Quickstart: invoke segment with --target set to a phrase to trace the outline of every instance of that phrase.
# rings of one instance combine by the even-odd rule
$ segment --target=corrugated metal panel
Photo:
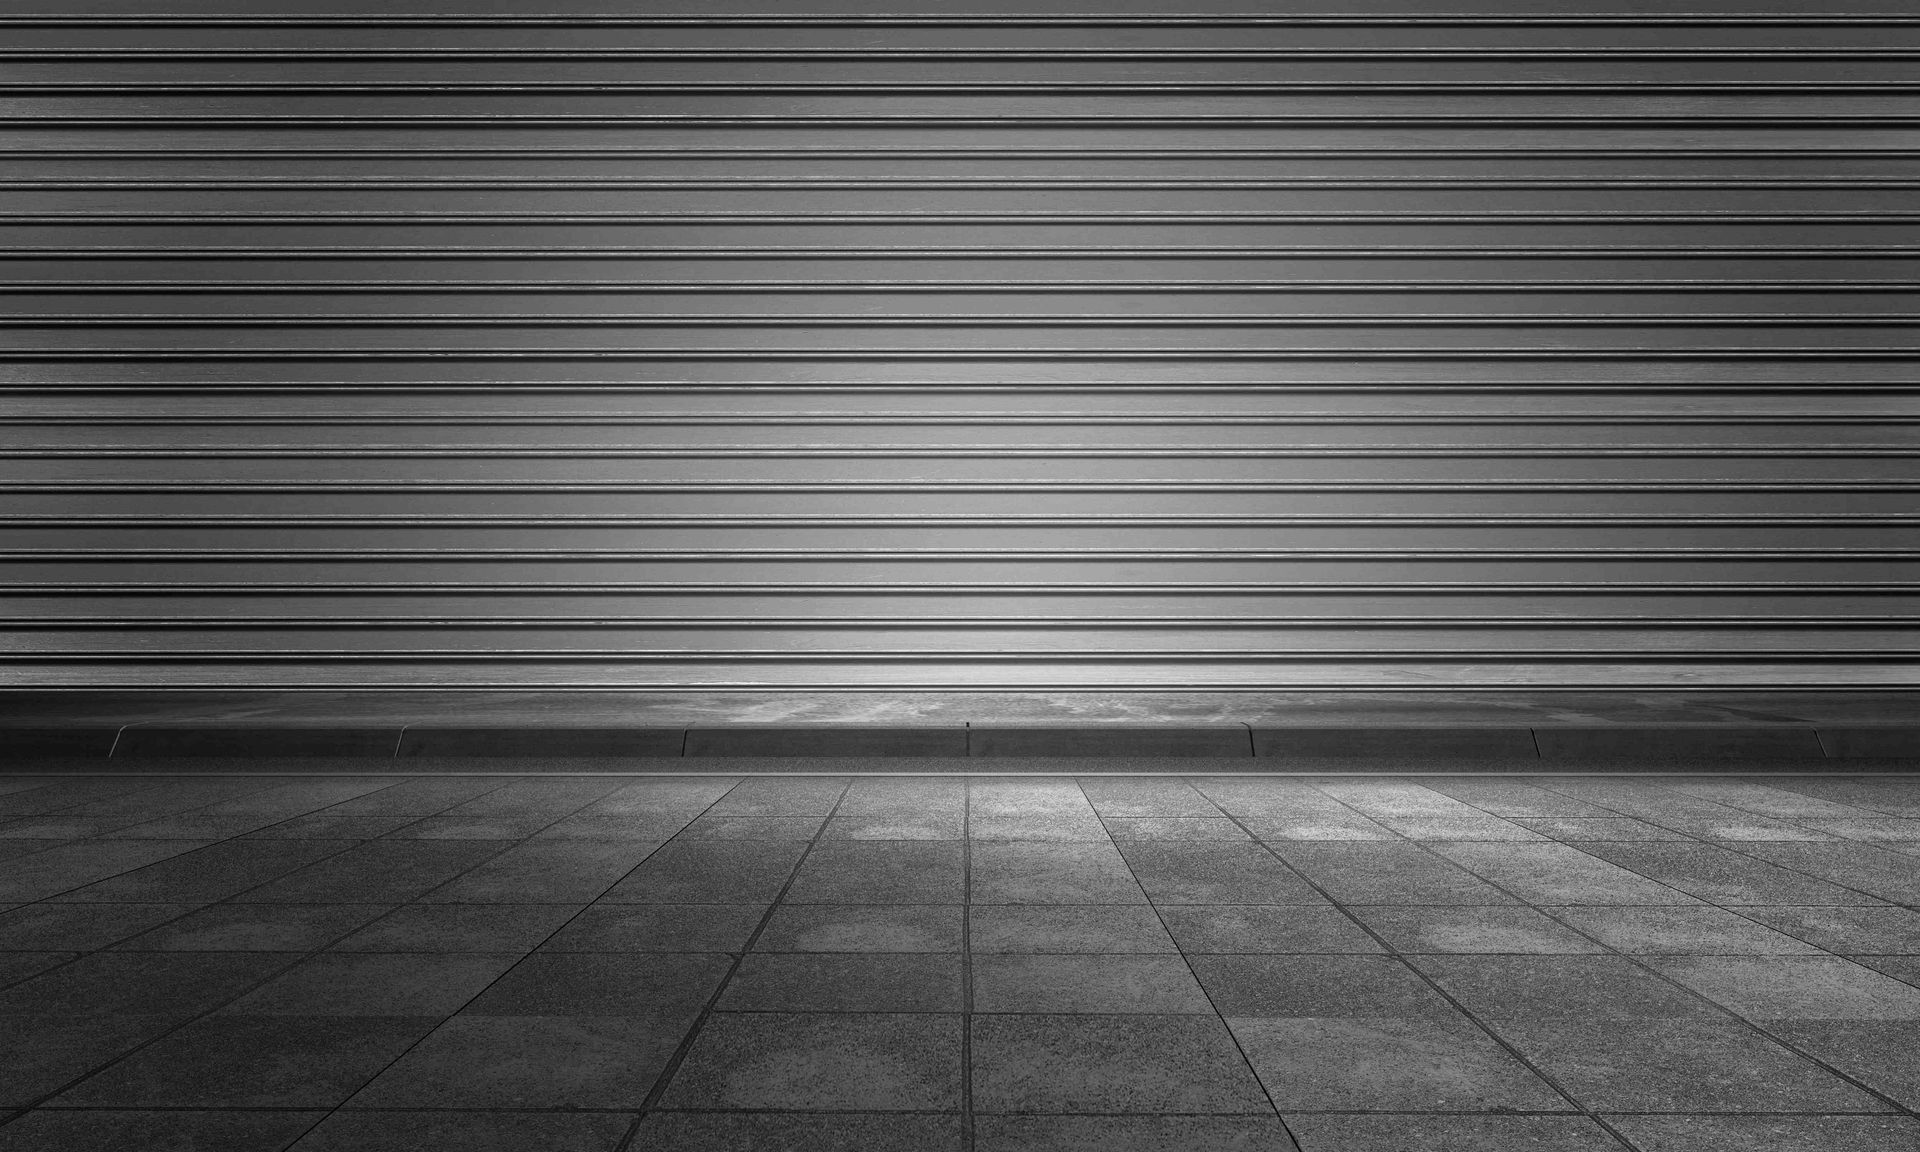
[[[86,0],[0,19],[0,534],[9,622],[0,683],[79,686],[1186,687],[1911,685],[1920,533],[1914,294],[1920,263],[1920,16],[1906,3],[1539,4],[1473,9],[1402,0],[1271,3],[622,4],[317,0],[285,15],[240,0]]]

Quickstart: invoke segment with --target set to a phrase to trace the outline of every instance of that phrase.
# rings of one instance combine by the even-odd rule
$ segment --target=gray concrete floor
[[[438,776],[0,777],[0,1150],[742,1149],[1453,1152],[1912,1150],[1920,1131],[1920,777],[980,777]]]

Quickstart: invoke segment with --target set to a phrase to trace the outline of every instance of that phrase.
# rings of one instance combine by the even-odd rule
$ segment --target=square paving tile
[[[956,905],[892,905],[870,906],[846,905],[785,905],[777,907],[754,947],[756,951],[783,952],[961,952],[963,942],[964,908]]]
[[[59,1106],[127,1107],[329,1108],[340,1104],[433,1027],[435,1019],[362,1016],[248,1016],[221,1014],[200,1019],[115,1063],[54,1098]]]
[[[1173,953],[1177,949],[1159,915],[1150,907],[1135,905],[1070,905],[1056,906],[976,905],[968,910],[971,951],[978,953]]]
[[[517,1016],[462,1014],[446,1021],[350,1099],[353,1108],[476,1109],[638,1109],[692,1023],[692,1017],[664,1020],[633,1016]]]
[[[1733,912],[1710,906],[1668,906],[1664,907],[1573,907],[1553,909],[1559,918],[1607,946],[1629,954],[1654,955],[1736,955],[1817,954],[1817,948]]]
[[[420,1152],[431,1148],[475,1152],[615,1152],[635,1117],[621,1113],[545,1113],[496,1111],[456,1112],[357,1111],[343,1110],[330,1115],[312,1131],[292,1146],[292,1152]]]
[[[271,905],[261,904],[215,904],[119,943],[117,949],[139,951],[301,951],[321,948],[392,910],[391,905],[363,904]]]
[[[1134,875],[1155,904],[1270,904],[1325,905],[1326,899],[1262,845],[1122,842],[1119,847]]]
[[[785,1152],[961,1152],[964,1137],[958,1116],[899,1114],[810,1113],[802,1112],[748,1113],[654,1111],[641,1122],[634,1149],[649,1152],[721,1152],[752,1149]]]
[[[1795,1152],[1908,1152],[1920,1144],[1920,1122],[1908,1117],[1878,1116],[1620,1116],[1607,1119],[1643,1152],[1747,1152],[1754,1149],[1791,1149]]]
[[[1285,1118],[1302,1152],[1490,1152],[1619,1152],[1620,1144],[1602,1126],[1583,1116],[1436,1115],[1414,1114],[1372,1116],[1289,1114]]]
[[[791,875],[807,846],[802,843],[761,841],[738,842],[676,841],[662,846],[599,898],[609,902],[686,904],[691,903],[733,903],[766,905],[774,900]]]
[[[413,904],[402,906],[331,945],[334,951],[377,952],[472,952],[505,953],[531,951],[582,908],[577,904]]]
[[[972,1018],[974,1107],[985,1112],[1091,1113],[1271,1114],[1271,1106],[1220,1019],[1199,1015],[985,1015]]]
[[[1605,952],[1603,947],[1535,909],[1519,907],[1433,907],[1351,906],[1349,910],[1398,952],[1412,954],[1576,954]]]
[[[981,1115],[975,1121],[976,1152],[1180,1152],[1191,1149],[1213,1152],[1295,1152],[1295,1146],[1278,1118],[1251,1116],[1021,1116]]]
[[[520,960],[502,977],[488,986],[464,1011],[469,1016],[522,1016],[587,1017],[638,1016],[658,1020],[692,1020],[719,985],[732,963],[728,956],[713,954],[659,954],[637,959],[617,954],[537,952]]]
[[[1229,1014],[1227,1023],[1283,1115],[1293,1110],[1318,1111],[1380,1110],[1401,1111],[1455,1111],[1574,1110],[1568,1102],[1485,1033],[1460,1016],[1413,1019],[1402,1016],[1290,1017],[1247,1018]]]
[[[961,1099],[961,1024],[958,1015],[823,1013],[717,1013],[707,1020],[663,1099],[664,1107],[682,1108],[895,1111],[958,1111]]]
[[[1920,955],[1920,912],[1901,907],[1791,906],[1772,907],[1750,906],[1740,908],[1741,914],[1820,948],[1833,952],[1887,955]]]
[[[1475,1015],[1488,1021],[1566,1019],[1659,1019],[1719,1015],[1710,1005],[1625,958],[1611,955],[1506,956],[1412,955],[1407,960]]]
[[[1869,1112],[1888,1110],[1878,1100],[1808,1060],[1788,1051],[1739,1021],[1724,1017],[1681,1019],[1587,1019],[1531,1017],[1496,1021],[1494,1029],[1584,1106],[1599,1111],[1646,1112]]]
[[[1060,843],[982,842],[973,846],[971,865],[971,900],[978,904],[1107,904],[1146,903],[1146,897],[1118,850],[1110,843]]]
[[[753,1011],[902,1013],[915,1012],[957,1013],[963,1009],[962,962],[958,954],[916,953],[788,953],[757,953],[746,957],[728,984],[716,1008],[722,1011]]]
[[[541,951],[632,953],[675,952],[738,952],[744,950],[751,935],[765,916],[766,908],[755,904],[662,904],[644,905],[600,904],[587,908],[541,945]]]
[[[1219,1013],[1226,1017],[1455,1016],[1458,1011],[1400,960],[1385,956],[1273,955],[1192,955],[1188,959]]]
[[[1910,1021],[1808,1020],[1770,1021],[1766,1027],[1771,1034],[1895,1100],[1908,1109],[1920,1108],[1920,1030]]]
[[[1273,843],[1274,852],[1338,902],[1356,904],[1455,905],[1515,904],[1520,901],[1423,847],[1405,843],[1360,842],[1354,843]]]
[[[309,957],[222,1009],[225,1013],[260,1016],[405,1016],[444,1017],[455,1012],[503,974],[517,960],[517,954],[439,953],[367,953],[335,952]]]
[[[1180,956],[1126,955],[991,954],[973,958],[974,1011],[982,1013],[1194,1013],[1211,1015],[1215,1011],[1187,964]]]
[[[1744,1017],[1758,1020],[1787,1019],[1920,1020],[1920,989],[1836,956],[1687,956],[1651,959],[1648,963],[1660,972]]]
[[[880,841],[821,842],[805,857],[785,899],[794,904],[922,904],[961,903],[964,897],[963,849],[958,842]]]
[[[1274,905],[1196,905],[1164,905],[1157,910],[1183,953],[1378,953],[1384,951],[1380,943],[1336,908]]]
[[[184,1149],[194,1152],[277,1152],[327,1115],[325,1111],[292,1111],[280,1112],[181,1110],[154,1111],[48,1110],[34,1112],[0,1127],[0,1152],[98,1152],[104,1150]]]

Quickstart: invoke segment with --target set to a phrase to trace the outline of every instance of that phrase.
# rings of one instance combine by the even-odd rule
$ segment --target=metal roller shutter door
[[[285,16],[239,0],[76,0],[0,21],[0,418],[7,684],[128,687],[403,686],[1105,688],[1911,685],[1913,664],[1916,208],[1920,19],[1909,4],[1649,3],[1128,3],[575,3],[311,1]]]

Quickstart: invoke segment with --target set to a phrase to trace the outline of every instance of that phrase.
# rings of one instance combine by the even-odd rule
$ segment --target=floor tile
[[[662,1100],[670,1108],[902,1111],[957,1111],[961,1100],[961,1018],[932,1014],[777,1013],[715,1013],[706,1022]]]
[[[1586,845],[1586,851],[1679,891],[1722,905],[1845,904],[1874,904],[1874,899],[1723,847],[1702,843],[1646,844],[1603,843]]]
[[[775,900],[807,846],[789,842],[705,842],[677,841],[664,845],[603,894],[602,901],[633,903],[732,903],[765,905]]]
[[[521,959],[513,968],[479,995],[463,1012],[468,1016],[519,1016],[588,1017],[637,1016],[664,1021],[682,1021],[688,1026],[710,998],[732,963],[728,956],[713,954],[656,954],[639,961],[617,954],[539,952]]]
[[[494,815],[521,816],[543,813],[556,820],[585,809],[620,789],[623,782],[610,778],[573,778],[562,776],[519,778],[443,810],[443,815],[466,817]]]
[[[1514,817],[1514,822],[1557,841],[1576,842],[1622,841],[1627,842],[1652,841],[1683,841],[1689,838],[1683,833],[1628,817],[1554,817]]]
[[[1521,907],[1408,907],[1355,905],[1348,909],[1398,952],[1410,954],[1577,954],[1602,952],[1606,949],[1537,910]]]
[[[1795,1019],[1920,1020],[1920,989],[1836,956],[1684,956],[1648,960],[1653,968],[1741,1016],[1756,1020]]]
[[[773,840],[810,841],[819,833],[826,821],[824,816],[773,817],[744,817],[707,814],[694,821],[678,834],[688,840]]]
[[[91,951],[133,937],[194,910],[196,903],[136,903],[97,905],[40,903],[0,912],[0,949],[33,949]]]
[[[1041,780],[1037,781],[976,781],[969,793],[969,832],[975,840],[1024,840],[1104,843],[1109,840],[1108,832],[1084,794],[1072,781]]]
[[[981,1013],[1187,1013],[1212,1014],[1213,1008],[1185,961],[1180,956],[1124,955],[997,954],[976,956],[973,961],[974,1011]]]
[[[638,905],[599,904],[585,910],[540,947],[544,952],[599,952],[622,953],[687,952],[740,952],[765,915],[766,909],[758,904]]]
[[[411,820],[388,834],[388,838],[396,840],[432,839],[521,840],[536,833],[554,821],[551,815],[543,813],[456,816],[438,815]]]
[[[965,889],[962,846],[956,842],[887,841],[821,842],[806,856],[794,878],[785,900],[795,904],[931,904],[963,902]]]
[[[654,1152],[732,1152],[749,1149],[788,1152],[960,1152],[964,1144],[958,1116],[788,1112],[770,1113],[710,1113],[655,1111],[642,1122],[634,1148]]]
[[[1189,1149],[1211,1152],[1295,1152],[1295,1147],[1278,1118],[1253,1116],[1014,1116],[984,1115],[976,1118],[976,1152],[1182,1152]]]
[[[80,954],[72,952],[31,951],[0,952],[0,989],[18,983],[76,958]]]
[[[1789,935],[1831,952],[1897,955],[1920,954],[1920,913],[1901,907],[1790,906],[1750,906],[1741,908],[1741,914],[1769,925]]]
[[[1572,1110],[1566,1101],[1481,1030],[1459,1015],[1418,1019],[1400,1016],[1294,1017],[1245,1018],[1229,1013],[1228,1024],[1280,1112],[1349,1110],[1452,1111]]]
[[[204,902],[224,899],[349,849],[351,842],[233,840],[208,845],[63,894],[62,900],[78,902]]]
[[[407,841],[377,840],[355,844],[344,852],[287,874],[238,898],[246,902],[293,903],[363,902],[376,903],[404,903],[414,899],[489,859],[503,850],[500,841]]]
[[[958,954],[867,953],[756,953],[745,958],[716,1005],[719,1011],[852,1012],[881,1013],[935,1012],[956,1014],[963,1009],[962,962]]]
[[[849,781],[835,778],[798,777],[761,777],[745,779],[711,804],[709,814],[718,817],[790,817],[803,816],[824,817],[830,814],[848,786]]]
[[[1274,852],[1338,902],[1357,904],[1459,905],[1516,904],[1518,900],[1420,846],[1402,843],[1296,843],[1272,844]]]
[[[986,841],[973,845],[971,863],[971,899],[978,904],[1106,904],[1145,903],[1147,899],[1122,856],[1111,843],[1039,843]]]
[[[1669,906],[1665,907],[1573,907],[1553,909],[1556,916],[1609,947],[1628,954],[1649,955],[1738,955],[1809,954],[1818,952],[1812,946],[1732,912],[1710,906]]]
[[[358,1111],[344,1110],[329,1115],[314,1130],[292,1146],[289,1152],[422,1152],[429,1149],[470,1152],[614,1152],[634,1120],[633,1115],[620,1113],[521,1113],[497,1111],[453,1112]]]
[[[1300,1142],[1301,1152],[1376,1152],[1390,1147],[1395,1152],[1620,1152],[1620,1142],[1586,1116],[1436,1116],[1414,1113],[1394,1116],[1287,1116],[1286,1123]]]
[[[977,905],[969,910],[969,942],[974,953],[1171,953],[1177,950],[1160,918],[1151,907],[1132,905],[1047,906]]]
[[[108,952],[92,954],[0,993],[0,1015],[38,1015],[60,1013],[81,1016],[127,1013],[189,1017],[212,1008],[297,961],[298,953],[225,952],[179,953]]]
[[[60,1106],[133,1107],[327,1108],[340,1104],[433,1027],[434,1019],[360,1016],[246,1016],[221,1014],[198,1020],[129,1056],[60,1095],[53,1102]]]
[[[691,1020],[657,1021],[635,1016],[503,1016],[462,1014],[446,1021],[351,1099],[352,1108],[635,1109],[643,1102],[681,1040]]]
[[[1133,818],[1107,817],[1103,824],[1114,841],[1224,841],[1245,842],[1252,839],[1237,823],[1224,817],[1200,818],[1174,817],[1155,817]]]
[[[517,954],[435,953],[334,953],[310,957],[223,1008],[223,1013],[257,1016],[404,1016],[441,1017],[452,1014],[501,976],[517,960]]]
[[[1323,814],[1308,814],[1289,816],[1241,817],[1241,822],[1253,837],[1263,842],[1290,841],[1390,841],[1400,839],[1397,834],[1382,824],[1348,812],[1330,812]]]
[[[838,905],[778,906],[755,946],[757,952],[961,952],[964,909],[958,905],[926,906],[900,905],[874,906]]]
[[[506,953],[531,951],[580,910],[582,905],[560,904],[413,904],[402,906],[332,945],[334,952],[475,952]]]
[[[1585,1107],[1597,1110],[1629,1112],[1866,1112],[1886,1110],[1877,1100],[1816,1065],[1777,1045],[1739,1021],[1721,1017],[1682,1019],[1553,1019],[1538,1017],[1496,1021],[1494,1029]]]
[[[1493,816],[1477,815],[1473,816],[1380,816],[1380,823],[1393,832],[1416,841],[1515,842],[1541,841],[1548,838],[1517,823]]]
[[[1557,905],[1646,905],[1695,903],[1690,896],[1566,844],[1481,844],[1461,843],[1437,845],[1436,853],[1530,903]]]
[[[0,1127],[0,1152],[99,1152],[104,1149],[131,1152],[180,1148],[194,1152],[278,1152],[327,1114],[323,1111],[262,1112],[254,1111],[149,1111],[41,1110]]]
[[[34,1016],[13,1016],[4,1020],[8,1043],[0,1045],[0,1107],[26,1104],[102,1067],[135,1048],[166,1033],[181,1022],[177,1015],[124,1014],[87,1016],[59,1012]]]
[[[1484,812],[1422,784],[1386,779],[1323,780],[1314,785],[1317,790],[1366,816],[1377,819],[1416,817],[1440,817],[1473,818],[1486,816]]]
[[[1767,1030],[1785,1042],[1894,1099],[1909,1109],[1920,1108],[1920,1030],[1910,1021],[1808,1020],[1769,1021]]]
[[[392,910],[392,905],[364,904],[314,904],[310,905],[214,904],[117,944],[116,949],[134,951],[266,951],[297,952],[321,948]]]
[[[974,1107],[983,1112],[1093,1113],[1271,1114],[1271,1105],[1243,1061],[1233,1039],[1218,1019],[1206,1016],[991,1015],[972,1018]]]
[[[1742,844],[1746,854],[1865,895],[1857,896],[1847,893],[1836,899],[1813,897],[1748,902],[1790,904],[1871,904],[1875,898],[1900,904],[1920,905],[1920,857],[1881,850],[1873,846],[1793,843]]]
[[[1379,942],[1335,908],[1273,905],[1194,905],[1164,905],[1157,910],[1183,953],[1376,953],[1384,951]]]
[[[1264,847],[1256,844],[1206,844],[1123,842],[1118,847],[1137,880],[1154,904],[1262,904],[1325,905],[1326,899]]]
[[[1082,793],[1102,818],[1193,818],[1220,817],[1219,809],[1187,781],[1179,778],[1161,779],[1139,778],[1090,777],[1079,780]]]
[[[1475,1015],[1488,1021],[1566,1019],[1659,1019],[1721,1015],[1697,996],[1664,980],[1625,957],[1605,955],[1571,956],[1497,956],[1413,955],[1407,960]]]
[[[198,842],[169,840],[129,840],[121,841],[91,841],[70,844],[0,862],[0,904],[35,901],[76,890],[100,880],[137,869],[157,861],[195,851],[205,845]]]
[[[1600,1125],[1582,1116],[1476,1116],[1411,1114],[1374,1116],[1290,1115],[1285,1116],[1302,1152],[1480,1152],[1620,1152],[1620,1144]]]
[[[247,834],[249,839],[286,839],[363,840],[376,839],[405,828],[420,818],[413,816],[336,816],[323,814],[301,816],[264,825]]]
[[[1246,956],[1195,955],[1188,959],[1220,1015],[1230,1017],[1454,1016],[1458,1011],[1401,961],[1385,956],[1250,955]]]
[[[1607,1118],[1643,1152],[1748,1152],[1755,1149],[1791,1149],[1795,1152],[1908,1152],[1920,1144],[1920,1122],[1908,1117],[1854,1116],[1624,1116]]]
[[[829,841],[846,840],[867,841],[923,840],[934,841],[957,840],[963,838],[965,827],[964,812],[957,807],[951,811],[878,811],[847,816],[844,805],[840,813],[826,823],[821,839]]]
[[[424,903],[574,903],[594,900],[651,856],[656,846],[645,842],[611,841],[577,841],[518,844],[492,857],[457,878],[418,897]]]
[[[399,781],[386,788],[341,801],[317,813],[322,817],[416,817],[433,815],[500,788],[507,782],[497,777],[455,776],[433,776]]]

